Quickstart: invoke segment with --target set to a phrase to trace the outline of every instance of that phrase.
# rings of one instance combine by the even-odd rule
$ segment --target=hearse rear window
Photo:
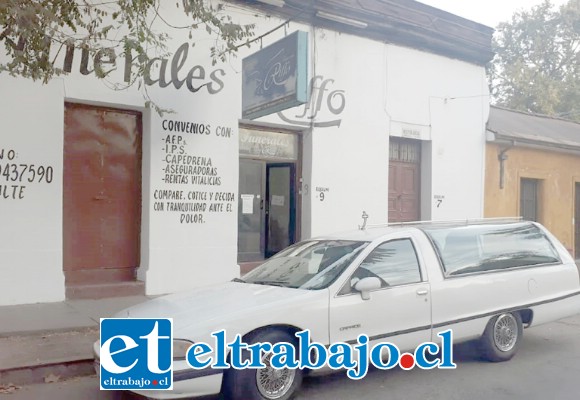
[[[545,234],[535,225],[531,223],[517,223],[502,225],[481,225],[454,227],[441,227],[423,228],[424,232],[431,238],[441,258],[446,275],[457,275],[545,264],[552,264],[561,263],[559,255]]]

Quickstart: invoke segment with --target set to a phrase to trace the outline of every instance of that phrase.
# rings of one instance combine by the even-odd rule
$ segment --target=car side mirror
[[[360,292],[362,300],[370,300],[370,292],[381,288],[381,282],[379,278],[375,277],[365,277],[354,284],[353,289]]]

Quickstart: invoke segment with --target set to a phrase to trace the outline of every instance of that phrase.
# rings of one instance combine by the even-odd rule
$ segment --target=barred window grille
[[[415,163],[419,163],[420,152],[419,147],[419,143],[406,141],[401,141],[395,140],[391,137],[390,146],[390,160],[395,161]]]

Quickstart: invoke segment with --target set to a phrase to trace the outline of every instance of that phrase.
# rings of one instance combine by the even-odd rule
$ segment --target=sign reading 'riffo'
[[[244,118],[254,119],[266,115],[303,104],[307,101],[307,43],[308,37],[306,32],[297,31],[275,43],[243,59],[242,104],[242,114]]]

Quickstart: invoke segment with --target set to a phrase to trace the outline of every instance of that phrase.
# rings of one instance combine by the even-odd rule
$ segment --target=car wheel
[[[481,339],[481,343],[484,357],[488,360],[494,362],[500,362],[510,360],[516,353],[523,335],[523,327],[521,317],[519,313],[503,313],[491,319],[488,324]]]
[[[269,360],[273,354],[269,353],[262,356],[262,361],[268,367],[259,369],[242,369],[240,370],[230,369],[225,372],[222,388],[223,395],[228,400],[289,400],[301,386],[303,375],[302,370],[298,369],[276,369],[270,366]],[[246,343],[251,344],[259,342],[265,342],[273,344],[281,342],[296,343],[296,339],[284,331],[273,329],[260,331],[245,340]]]

